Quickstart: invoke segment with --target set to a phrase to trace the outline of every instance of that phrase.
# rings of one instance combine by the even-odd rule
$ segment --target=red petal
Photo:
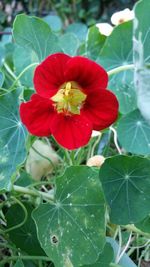
[[[81,114],[83,114],[88,117],[88,118],[93,124],[93,129],[96,130],[101,130],[106,128],[112,124],[117,119],[118,113],[118,108],[119,106],[118,101],[115,95],[110,91],[106,90],[102,90],[100,91],[98,90],[97,92],[95,91],[87,96],[86,102],[82,109]]]
[[[41,97],[36,94],[34,94],[31,98],[31,100],[25,103],[22,103],[20,106],[20,113],[21,119],[23,123],[31,134],[38,136],[48,136],[51,134],[50,127],[50,122],[54,113],[54,111],[50,100],[46,99]]]
[[[74,81],[78,83],[82,88],[86,90],[95,88],[100,89],[105,89],[107,86],[108,80],[108,76],[106,71],[99,65],[93,61],[86,58],[80,56],[76,56],[76,57],[71,58],[68,62],[66,66],[66,79],[69,81]]]
[[[83,116],[77,115],[69,116],[65,116],[62,114],[57,114],[51,123],[51,132],[54,137],[59,144],[65,148],[69,149],[70,150],[76,149],[83,146],[87,144],[91,136],[92,130],[92,125],[90,121]]]
[[[55,94],[59,87],[61,85],[66,81],[64,73],[66,69],[66,63],[72,58],[69,56],[61,53],[58,53],[48,56],[40,65],[39,64],[35,70],[34,77],[34,85],[37,92],[37,93],[43,97],[48,98]]]

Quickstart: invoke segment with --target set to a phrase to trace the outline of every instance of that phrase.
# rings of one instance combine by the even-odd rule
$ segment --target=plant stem
[[[147,238],[148,239],[150,239],[150,234],[148,233],[146,233],[140,230],[133,225],[128,225],[124,226],[121,226],[124,228],[129,231],[131,231],[141,235]]]
[[[128,65],[123,65],[113,69],[107,72],[107,73],[109,77],[113,75],[123,71],[128,70],[134,69],[134,64],[130,64]]]
[[[24,256],[20,255],[18,256],[11,256],[6,258],[0,262],[0,266],[4,266],[4,264],[11,261],[15,261],[19,259],[26,260],[37,260],[50,261],[50,259],[48,257],[44,256]]]
[[[37,197],[41,196],[43,198],[48,200],[53,203],[54,203],[54,199],[53,196],[48,193],[43,192],[36,190],[32,190],[28,188],[15,185],[14,184],[13,189],[14,191],[25,194]]]

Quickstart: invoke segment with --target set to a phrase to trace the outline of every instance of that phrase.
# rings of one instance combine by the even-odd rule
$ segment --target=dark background
[[[0,0],[0,29],[1,31],[4,27],[11,26],[13,20],[17,14],[21,13],[25,13],[29,15],[33,15],[42,17],[50,14],[54,14],[59,16],[62,20],[65,26],[75,21],[79,21],[85,23],[89,26],[93,25],[97,22],[110,22],[110,18],[113,13],[117,11],[121,10],[125,8],[130,8],[131,10],[137,0],[26,0],[18,1]]]

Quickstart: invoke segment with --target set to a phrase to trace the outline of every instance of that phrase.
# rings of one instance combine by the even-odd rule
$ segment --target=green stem
[[[141,235],[147,238],[148,239],[150,239],[150,234],[148,233],[146,233],[140,230],[133,225],[128,225],[124,226],[121,226],[124,228],[129,231],[131,231]]]
[[[18,204],[20,205],[24,212],[24,218],[22,222],[12,227],[11,227],[4,231],[6,233],[7,233],[22,226],[22,224],[23,226],[26,221],[28,217],[28,214],[26,209],[22,202],[17,199],[18,198],[13,197]]]
[[[39,197],[39,196],[50,201],[50,202],[54,203],[54,198],[48,193],[43,192],[35,190],[32,190],[28,188],[15,185],[13,186],[13,190],[19,193],[30,195],[35,197]]]
[[[130,65],[126,65],[120,66],[109,71],[107,73],[109,77],[113,75],[123,71],[128,70],[134,69],[134,64],[128,64]]]
[[[25,68],[23,70],[16,78],[16,79],[10,88],[11,91],[17,83],[24,74],[24,73],[30,69],[31,68],[39,64],[40,63],[35,62],[37,63],[33,63],[29,65]]]
[[[11,256],[6,258],[0,262],[0,266],[4,266],[4,264],[11,261],[15,261],[19,259],[24,260],[39,260],[46,261],[50,261],[50,259],[48,257],[44,256],[24,256],[21,255],[17,256]]]
[[[3,65],[7,71],[11,76],[12,78],[16,80],[17,78],[17,77],[13,72],[9,66],[5,61]]]

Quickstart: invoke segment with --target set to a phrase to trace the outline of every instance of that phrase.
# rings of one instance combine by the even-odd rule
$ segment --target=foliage
[[[98,267],[129,266],[134,267],[141,265],[142,259],[149,260],[150,256],[149,248],[150,238],[150,208],[149,204],[150,176],[150,124],[139,101],[143,87],[140,74],[141,68],[148,82],[149,80],[149,45],[150,41],[149,18],[149,1],[141,0],[134,6],[135,19],[124,23],[114,28],[110,36],[106,37],[100,34],[96,26],[88,27],[80,21],[69,26],[65,32],[58,16],[42,18],[21,14],[16,17],[13,26],[13,38],[2,39],[0,43],[0,170],[0,208],[1,259],[0,266],[29,267],[45,267],[49,266],[62,267],[80,267]],[[62,148],[52,137],[40,138],[28,134],[19,117],[19,106],[21,102],[29,100],[30,96],[34,93],[33,78],[35,68],[45,57],[56,52],[63,52],[72,56],[81,55],[96,61],[106,69],[109,77],[108,88],[116,94],[119,102],[119,114],[117,122],[94,137],[92,136],[88,144],[84,147],[71,151]],[[26,161],[31,147],[39,157],[34,159],[40,165],[40,157],[45,159],[44,164],[50,164],[54,172],[44,174],[40,181],[34,180],[26,171]],[[45,151],[41,153],[33,145],[34,141],[39,139],[52,147],[58,155],[59,161],[57,167]],[[92,167],[86,166],[87,159],[99,153],[107,158],[100,168],[99,162]],[[147,101],[143,97],[141,101]]]

